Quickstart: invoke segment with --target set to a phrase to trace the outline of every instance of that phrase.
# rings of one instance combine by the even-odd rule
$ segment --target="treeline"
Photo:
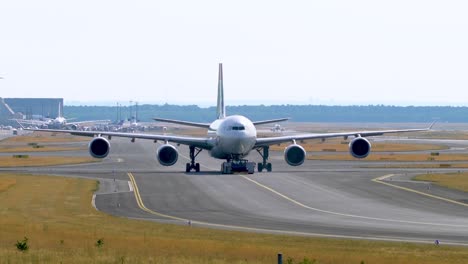
[[[468,107],[432,106],[409,106],[405,107],[397,106],[374,105],[362,106],[336,106],[314,105],[276,105],[268,106],[260,105],[258,106],[227,106],[226,110],[229,115],[239,114],[247,117],[254,121],[258,120],[271,119],[283,117],[290,117],[291,121],[298,122],[429,122],[433,120],[439,120],[449,122],[468,122]],[[186,106],[164,104],[166,105],[142,105],[129,107],[91,106],[64,106],[64,113],[67,118],[74,118],[78,121],[81,120],[104,119],[116,120],[120,116],[121,120],[130,118],[138,113],[138,120],[145,122],[150,121],[152,117],[158,117],[174,119],[180,119],[198,122],[209,122],[215,119],[216,113],[216,107],[201,108],[195,105],[184,105]]]

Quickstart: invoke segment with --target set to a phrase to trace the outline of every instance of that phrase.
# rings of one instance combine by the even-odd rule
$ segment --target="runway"
[[[468,194],[449,190],[424,183],[414,183],[406,180],[413,174],[425,173],[428,169],[366,169],[361,166],[375,163],[363,161],[306,161],[301,167],[290,167],[283,159],[281,152],[272,152],[273,173],[266,173],[223,175],[218,172],[222,161],[210,158],[204,150],[196,160],[202,164],[202,173],[184,173],[188,147],[179,146],[179,161],[173,167],[162,167],[155,159],[157,145],[145,140],[138,140],[133,144],[127,139],[113,138],[111,153],[102,163],[41,168],[19,169],[28,172],[85,177],[100,179],[100,188],[95,197],[94,202],[97,209],[113,215],[146,220],[185,224],[190,221],[192,225],[260,232],[387,240],[422,242],[432,243],[437,238],[441,243],[468,245],[468,206],[463,206],[468,200]],[[388,176],[383,180],[396,185],[431,194],[427,196],[393,187],[374,180],[383,176]],[[260,156],[252,151],[249,160],[260,161]],[[86,151],[66,154],[83,155]],[[434,197],[447,197],[444,201]]]

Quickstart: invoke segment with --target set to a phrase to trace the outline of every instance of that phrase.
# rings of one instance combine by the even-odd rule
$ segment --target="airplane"
[[[314,139],[321,139],[343,137],[343,138],[354,137],[349,144],[349,151],[352,156],[359,159],[365,158],[370,154],[371,144],[365,137],[393,133],[427,131],[432,129],[433,123],[427,128],[392,130],[343,132],[331,133],[286,135],[261,138],[257,137],[256,125],[275,123],[288,120],[288,118],[258,121],[253,122],[244,116],[238,115],[227,116],[225,112],[222,64],[220,62],[218,77],[217,119],[210,123],[202,123],[160,118],[154,118],[154,120],[183,125],[207,128],[207,137],[197,137],[135,133],[88,131],[75,131],[51,129],[29,129],[37,131],[69,133],[75,135],[95,137],[90,141],[88,148],[91,156],[97,158],[104,158],[109,155],[111,147],[109,141],[113,137],[121,137],[130,138],[133,143],[137,139],[143,139],[163,142],[156,150],[156,156],[159,163],[164,166],[173,166],[178,160],[178,149],[172,144],[189,146],[190,163],[186,163],[186,172],[200,172],[200,164],[196,162],[196,158],[200,152],[204,150],[208,151],[211,157],[218,159],[225,160],[221,165],[221,173],[226,174],[241,171],[253,174],[256,166],[258,172],[266,171],[272,172],[272,165],[269,161],[269,146],[282,143],[291,142],[284,150],[284,158],[287,164],[294,166],[302,165],[306,158],[306,152],[302,146],[297,143],[303,140]],[[262,156],[262,163],[250,162],[244,158],[254,149]]]
[[[284,131],[285,129],[279,124],[275,124],[270,130],[273,132],[280,133]]]
[[[23,124],[43,127],[52,128],[56,128],[60,129],[64,128],[72,130],[77,130],[81,128],[84,124],[97,123],[109,123],[111,120],[92,120],[88,121],[70,122],[66,122],[72,119],[67,119],[62,115],[61,108],[61,103],[59,103],[58,110],[58,115],[55,119],[50,118],[46,118],[42,120],[34,120],[16,119],[12,119],[23,125]]]

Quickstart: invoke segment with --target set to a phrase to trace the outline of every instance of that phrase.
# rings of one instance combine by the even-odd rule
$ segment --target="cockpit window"
[[[232,125],[231,130],[236,130],[237,131],[241,130],[245,130],[245,127],[243,126],[233,126]]]

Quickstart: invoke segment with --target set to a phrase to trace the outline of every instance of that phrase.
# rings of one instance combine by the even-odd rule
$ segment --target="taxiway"
[[[221,161],[210,158],[206,152],[202,152],[196,160],[202,164],[202,173],[184,173],[188,148],[179,146],[179,161],[173,167],[163,167],[155,160],[156,144],[143,140],[130,143],[128,139],[113,138],[111,142],[112,147],[110,156],[100,163],[39,168],[15,168],[23,172],[93,178],[100,180],[100,189],[96,192],[94,203],[97,209],[116,216],[164,222],[259,232],[325,236],[330,237],[358,238],[432,243],[436,238],[442,243],[468,245],[468,194],[449,190],[424,183],[408,182],[411,175],[425,173],[428,169],[397,169],[361,168],[374,162],[361,161],[306,161],[302,166],[292,167],[286,164],[280,152],[271,152],[273,172],[265,173],[223,175],[219,173]],[[253,151],[248,159],[260,162],[260,157]],[[385,182],[414,190],[413,192],[385,184]],[[85,151],[67,153],[67,155],[83,155]],[[375,179],[386,176],[379,181]],[[441,197],[447,200],[434,198]]]

